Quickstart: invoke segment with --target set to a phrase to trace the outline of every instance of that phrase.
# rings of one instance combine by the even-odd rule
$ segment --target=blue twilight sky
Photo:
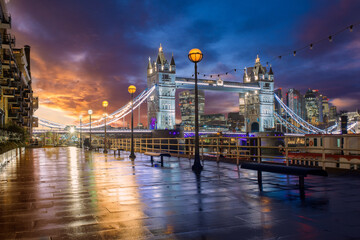
[[[292,51],[316,41],[352,24],[360,23],[360,1],[355,0],[243,1],[157,1],[75,0],[9,0],[8,9],[13,18],[12,32],[16,37],[18,47],[28,43],[32,48],[32,60],[31,64],[35,93],[40,97],[41,107],[36,114],[49,119],[59,118],[65,122],[71,121],[80,114],[85,115],[87,110],[92,108],[96,114],[101,114],[101,102],[105,99],[109,101],[109,109],[113,111],[125,104],[129,97],[126,89],[129,84],[135,84],[140,91],[146,88],[146,68],[149,56],[155,60],[160,42],[168,59],[174,54],[177,67],[177,76],[192,76],[194,66],[187,60],[187,53],[192,48],[200,48],[204,54],[204,59],[199,65],[199,72],[209,74],[223,73],[234,68],[242,69],[253,65],[258,53],[263,65],[272,64],[275,76],[275,85],[284,89],[292,87],[301,90],[303,94],[309,88],[318,89],[323,94],[329,97],[330,101],[340,109],[353,111],[360,107],[360,25],[354,27],[354,32],[347,31],[334,37],[334,42],[324,41],[310,49],[300,52],[294,57]],[[218,112],[225,113],[238,110],[238,94],[206,92],[206,112],[211,113]],[[242,81],[242,71],[226,77],[235,81]],[[274,57],[285,53],[289,54],[280,60]],[[145,121],[145,111],[142,111],[143,121]]]

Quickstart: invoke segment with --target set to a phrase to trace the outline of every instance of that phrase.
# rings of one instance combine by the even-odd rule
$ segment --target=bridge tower
[[[244,115],[245,121],[245,132],[261,132],[274,131],[274,118],[273,114],[274,108],[274,77],[272,68],[270,67],[269,71],[267,71],[266,67],[263,67],[260,62],[260,58],[257,56],[254,67],[245,68],[244,72],[243,81],[245,83],[258,83],[261,90],[257,90],[244,93],[240,93],[239,102],[240,114]]]
[[[148,97],[147,101],[148,110],[147,114],[148,122],[149,129],[173,129],[175,124],[175,98],[176,86],[175,79],[176,67],[174,59],[174,56],[172,56],[170,64],[166,59],[161,44],[160,45],[156,61],[151,62],[150,57],[147,70],[147,82],[148,88],[156,85],[155,91]]]

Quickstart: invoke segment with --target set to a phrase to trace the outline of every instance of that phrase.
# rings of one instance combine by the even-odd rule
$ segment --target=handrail
[[[211,158],[218,161],[223,157],[239,165],[241,161],[252,161],[261,162],[265,159],[270,160],[277,160],[288,165],[299,165],[318,166],[324,169],[328,167],[353,168],[360,169],[360,148],[355,148],[349,147],[350,142],[357,142],[348,140],[348,143],[342,147],[325,146],[328,138],[333,138],[338,139],[345,136],[331,135],[311,135],[309,136],[269,136],[247,137],[200,137],[200,154],[202,161]],[[194,138],[135,138],[135,152],[142,152],[160,150],[171,152],[174,156],[181,157],[192,158],[194,154]],[[116,149],[123,148],[129,151],[130,147],[130,138],[113,138],[109,140],[109,149]],[[306,146],[306,138],[320,138],[318,146]],[[355,135],[345,135],[351,139],[355,137],[359,138],[358,144],[360,144],[360,134]],[[283,151],[285,155],[279,155],[279,150]],[[103,146],[103,142],[97,146]],[[272,143],[268,145],[269,140]],[[342,151],[343,155],[339,155]]]

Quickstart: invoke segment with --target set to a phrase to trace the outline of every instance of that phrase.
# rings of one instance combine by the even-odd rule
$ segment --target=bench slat
[[[163,153],[149,152],[145,152],[144,155],[153,156],[158,157],[163,156],[167,157],[171,157],[172,156],[168,153]]]
[[[241,163],[241,168],[253,170],[264,171],[269,172],[286,174],[291,175],[304,176],[306,178],[307,174],[320,176],[328,176],[327,172],[321,169],[317,168],[313,168],[301,167],[293,166],[277,165],[273,164],[257,163]]]

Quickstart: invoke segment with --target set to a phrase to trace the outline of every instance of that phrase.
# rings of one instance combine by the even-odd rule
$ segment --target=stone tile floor
[[[176,158],[165,159],[165,165],[162,169],[158,163],[152,166],[147,156],[138,153],[133,164],[128,158],[128,153],[124,153],[120,158],[112,154],[92,153],[73,147],[67,148],[49,148],[27,149],[25,156],[11,162],[0,170],[0,239],[188,239],[360,239],[360,175],[332,173],[328,178],[310,176],[305,179],[306,199],[301,202],[297,188],[298,178],[279,174],[263,173],[263,192],[258,191],[256,171],[238,169],[235,165],[205,161],[204,170],[199,177],[191,171],[192,160]]]

